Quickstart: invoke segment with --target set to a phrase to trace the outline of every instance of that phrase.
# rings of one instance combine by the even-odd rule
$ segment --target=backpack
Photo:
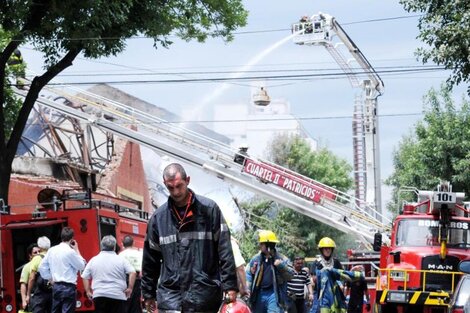
[[[41,274],[37,270],[35,277],[34,289],[34,293],[43,292],[51,292],[52,288],[51,284],[50,284],[49,280],[42,278]],[[40,254],[38,255],[42,258],[44,258],[44,255]]]

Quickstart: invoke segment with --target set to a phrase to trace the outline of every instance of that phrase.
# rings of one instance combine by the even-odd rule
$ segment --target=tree
[[[431,48],[418,48],[417,53],[424,63],[431,61],[439,65],[444,65],[446,69],[452,70],[452,73],[448,80],[449,86],[464,82],[468,83],[470,78],[470,61],[468,48],[470,45],[470,20],[467,15],[470,9],[470,2],[466,1],[442,0],[400,0],[400,2],[408,12],[418,12],[424,14],[420,17],[418,26],[420,31],[419,38]],[[468,90],[470,94],[470,86]]]
[[[6,87],[5,90],[4,113],[5,115],[5,129],[6,137],[9,137],[14,126],[15,121],[17,113],[21,107],[21,101],[15,97],[11,88]],[[18,77],[24,77],[25,71],[25,65],[21,57],[13,55],[7,62],[7,66],[5,74],[5,78],[11,83],[15,83]],[[0,50],[4,49],[10,39],[6,33],[0,28]]]
[[[60,1],[50,0],[10,0],[0,2],[0,27],[7,39],[2,46],[0,57],[0,144],[0,197],[7,202],[12,162],[30,112],[42,88],[61,72],[72,65],[75,58],[81,53],[86,58],[96,58],[118,54],[124,50],[126,39],[136,35],[144,35],[154,39],[154,46],[168,47],[171,43],[168,35],[175,34],[185,40],[195,39],[202,42],[209,36],[230,40],[234,30],[246,23],[247,13],[243,7],[241,0],[221,0],[217,1],[203,0],[196,1],[182,0],[165,1],[149,0],[64,0]],[[12,54],[19,46],[26,42],[33,44],[37,50],[43,52],[45,61],[45,71],[31,80],[27,94],[15,116],[12,132],[8,132],[6,115],[9,93],[8,68],[7,63]]]
[[[464,191],[467,195],[470,194],[470,129],[469,125],[470,117],[470,102],[464,97],[461,104],[458,108],[453,99],[449,88],[444,86],[438,91],[433,89],[429,91],[424,100],[424,117],[422,121],[418,122],[413,132],[403,137],[398,148],[394,153],[394,171],[391,176],[387,178],[386,183],[394,187],[393,200],[388,206],[392,211],[396,211],[400,188],[406,186],[415,187],[424,190],[434,190],[441,179],[452,182],[454,191]]]
[[[245,231],[243,240],[242,251],[247,255],[253,255],[249,253],[257,250],[255,234],[258,229],[271,229],[280,237],[282,252],[289,256],[300,255],[309,256],[317,253],[317,243],[324,236],[332,236],[338,245],[338,253],[344,252],[347,239],[343,233],[329,226],[312,219],[305,217],[289,208],[281,207],[274,203],[260,200],[256,198],[249,203],[242,204],[245,217]],[[282,134],[275,137],[269,145],[268,158],[273,162],[328,185],[333,186],[342,191],[347,191],[354,185],[350,175],[352,168],[346,161],[339,158],[330,151],[323,147],[316,151],[312,151],[311,147],[306,140],[298,136]]]

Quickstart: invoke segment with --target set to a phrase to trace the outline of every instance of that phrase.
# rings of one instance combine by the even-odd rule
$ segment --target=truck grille
[[[431,271],[458,272],[458,265],[460,261],[458,257],[452,256],[448,256],[443,260],[440,259],[439,255],[433,255],[422,258],[422,270]],[[431,273],[427,272],[425,278],[426,282],[425,289],[429,291],[444,290],[449,291],[453,289],[452,282],[452,274],[445,274]],[[421,276],[421,281],[425,280],[424,279],[424,272]],[[454,279],[454,285],[458,280],[459,279]]]

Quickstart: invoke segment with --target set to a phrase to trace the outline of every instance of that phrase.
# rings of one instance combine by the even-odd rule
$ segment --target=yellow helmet
[[[279,241],[274,233],[275,232],[273,232],[269,230],[260,230],[259,233],[259,243],[265,243],[269,242],[274,243],[278,243]]]
[[[334,248],[336,247],[335,243],[332,239],[328,237],[323,237],[319,242],[318,247],[319,249],[326,248]]]

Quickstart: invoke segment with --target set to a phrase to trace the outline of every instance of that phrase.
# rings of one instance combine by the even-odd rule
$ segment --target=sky
[[[418,34],[418,18],[415,13],[407,13],[397,1],[385,0],[327,0],[307,1],[253,0],[244,2],[249,14],[247,26],[237,31],[232,42],[226,43],[219,39],[210,39],[206,43],[186,42],[173,38],[174,42],[168,49],[162,48],[154,49],[152,39],[141,38],[129,39],[126,51],[116,57],[88,60],[79,57],[60,79],[66,82],[118,82],[111,85],[142,99],[181,115],[186,120],[212,121],[211,108],[216,104],[250,102],[251,82],[237,81],[225,87],[220,82],[164,83],[134,82],[138,80],[150,81],[173,79],[229,77],[250,63],[267,49],[289,36],[291,25],[305,15],[309,16],[321,12],[333,15],[375,68],[417,66],[422,63],[416,61],[415,50],[423,44],[416,38]],[[336,79],[312,78],[301,81],[284,80],[263,82],[272,98],[280,98],[289,101],[293,115],[302,119],[302,124],[310,135],[336,154],[352,163],[352,135],[351,118],[355,96],[359,94],[359,90],[352,88],[346,76]],[[381,75],[385,85],[384,94],[378,98],[379,133],[382,181],[393,172],[392,154],[403,135],[409,134],[415,122],[422,117],[423,97],[430,88],[438,88],[450,73],[444,71],[424,73]],[[256,72],[252,75],[269,75],[272,70],[310,70],[321,69],[328,73],[339,68],[324,47],[299,46],[288,40],[247,69]],[[39,72],[42,67],[41,55],[25,45],[22,51],[30,69]],[[382,191],[384,201],[390,200],[390,188],[383,186]],[[466,87],[459,87],[454,92],[456,98],[460,98]],[[125,80],[132,80],[132,83],[121,83]],[[211,122],[202,122],[210,128]],[[216,92],[222,88],[223,92]]]

